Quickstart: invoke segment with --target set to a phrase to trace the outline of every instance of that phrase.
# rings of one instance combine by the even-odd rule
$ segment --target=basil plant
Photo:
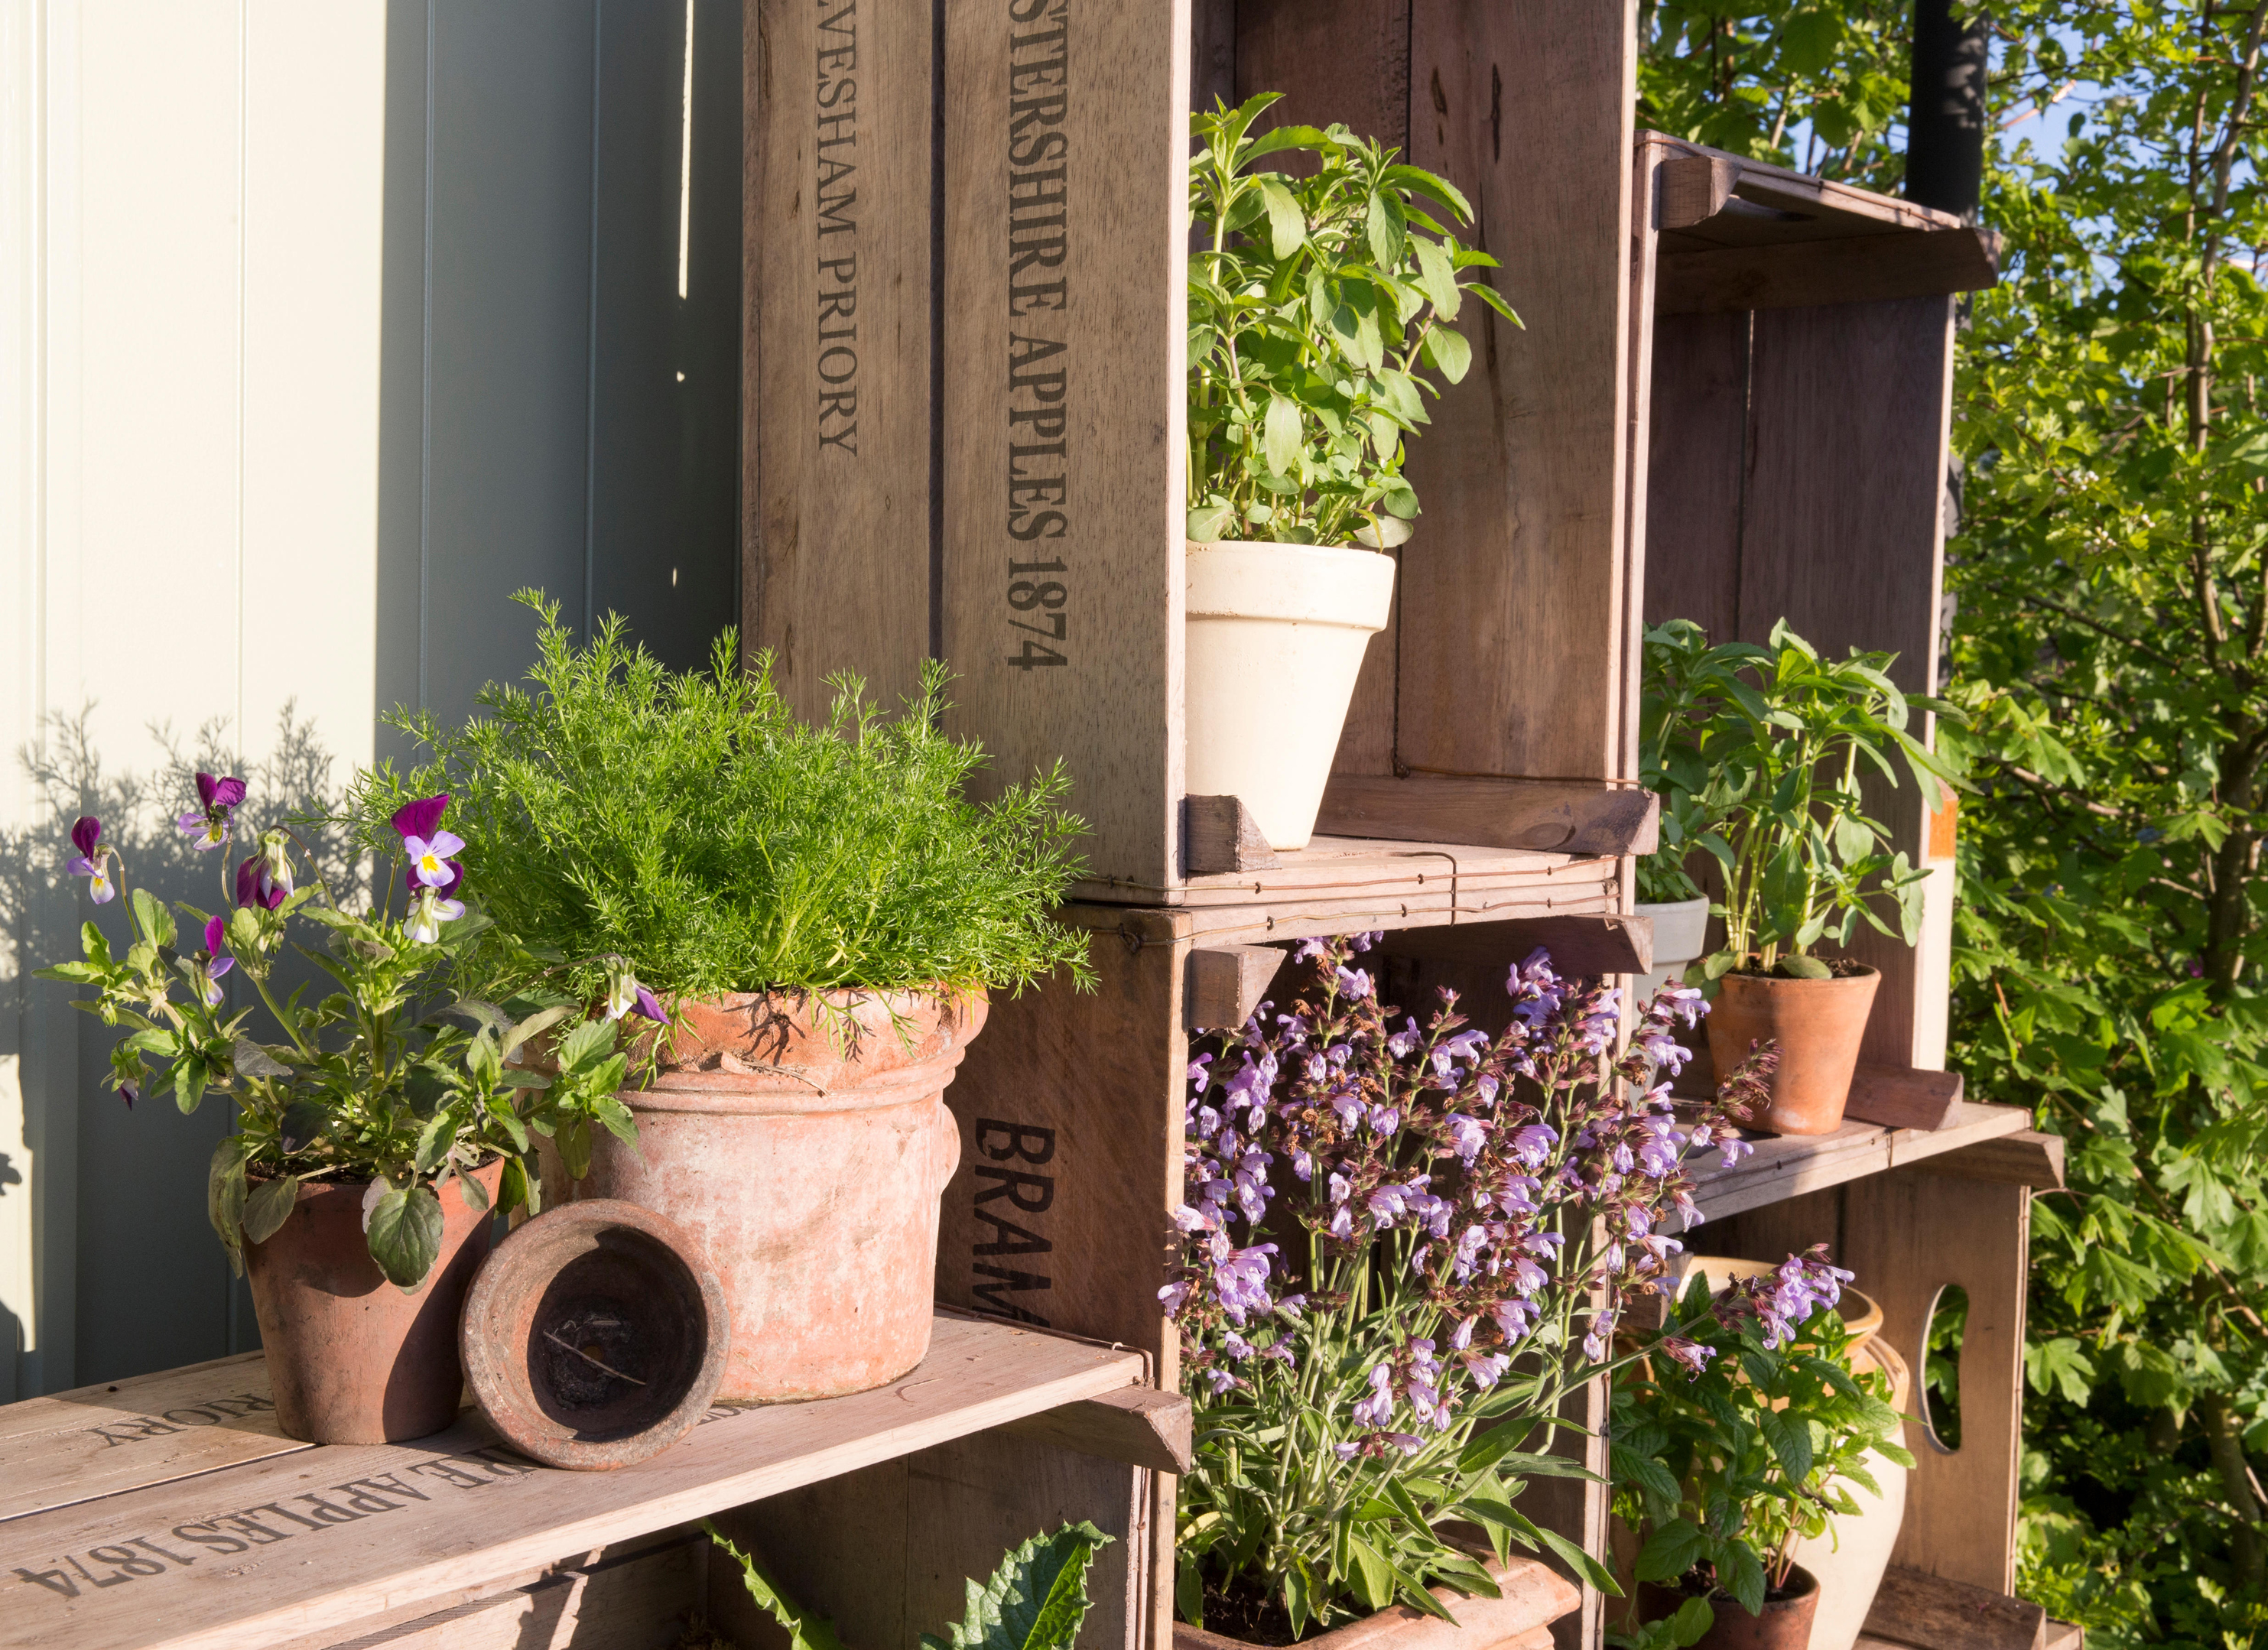
[[[1425,370],[1454,385],[1469,371],[1473,344],[1454,327],[1469,297],[1519,325],[1505,299],[1464,273],[1498,261],[1461,244],[1450,228],[1471,223],[1471,207],[1454,186],[1344,127],[1279,126],[1256,136],[1250,129],[1279,92],[1193,116],[1189,205],[1193,247],[1189,269],[1188,536],[1387,549],[1407,541],[1419,503],[1402,472],[1405,439],[1428,421],[1423,398],[1441,393]]]
[[[1896,787],[1905,774],[1936,809],[1962,782],[1954,753],[1938,754],[1925,742],[1917,713],[1934,713],[1942,724],[1966,725],[1962,711],[1940,699],[1903,692],[1888,675],[1896,655],[1852,649],[1845,659],[1829,659],[1780,620],[1765,645],[1710,642],[1698,624],[1675,619],[1646,632],[1641,776],[1662,798],[1661,848],[1640,867],[1644,897],[1673,900],[1697,895],[1693,855],[1705,851],[1722,873],[1723,898],[1711,909],[1725,921],[1725,947],[1701,964],[1707,983],[1735,970],[1830,978],[1830,965],[1813,954],[1821,946],[1847,947],[1861,923],[1913,945],[1918,937],[1926,870],[1894,845],[1866,793],[1871,782]],[[1876,908],[1888,903],[1897,927]]]
[[[493,1003],[478,992],[474,959],[510,950],[465,886],[461,839],[443,827],[447,795],[399,799],[389,770],[362,775],[351,826],[379,869],[370,898],[344,899],[320,875],[314,853],[288,824],[249,833],[239,819],[247,787],[236,777],[197,774],[198,804],[178,821],[198,852],[217,851],[221,902],[212,914],[126,887],[126,864],[94,815],[75,821],[67,868],[99,908],[123,895],[129,924],[122,952],[95,920],[82,924],[82,959],[40,970],[39,976],[94,988],[77,1006],[127,1032],[111,1050],[112,1085],[129,1109],[144,1095],[170,1094],[185,1115],[217,1093],[238,1106],[237,1125],[211,1160],[209,1212],[239,1274],[245,1241],[263,1242],[283,1227],[304,1183],[366,1182],[365,1226],[371,1255],[389,1281],[408,1291],[423,1283],[438,1256],[444,1226],[439,1187],[453,1179],[474,1210],[492,1204],[477,1172],[503,1158],[498,1211],[539,1204],[533,1135],[553,1138],[571,1174],[586,1172],[594,1126],[634,1142],[635,1123],[615,1094],[627,1073],[616,1023],[626,1014],[665,1020],[660,1003],[622,969],[600,1005],[536,991]],[[335,988],[308,1001],[305,988],[279,999],[273,976],[287,946],[328,975]],[[231,978],[249,983],[254,1001],[231,1000]],[[322,941],[320,949],[293,941],[294,925]]]

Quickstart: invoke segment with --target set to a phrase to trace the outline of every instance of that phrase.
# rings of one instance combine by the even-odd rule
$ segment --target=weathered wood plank
[[[1845,1106],[1845,1116],[1896,1128],[1933,1130],[1943,1127],[1955,1116],[1963,1097],[1963,1079],[1958,1072],[1911,1070],[1863,1064],[1856,1069]]]
[[[1185,195],[1189,0],[1123,0],[1110,5],[1049,0],[946,8],[944,303],[943,645],[957,676],[950,731],[981,738],[994,758],[983,784],[998,786],[1067,758],[1073,807],[1091,828],[1081,849],[1097,876],[1174,887],[1182,761]]]
[[[607,1650],[668,1650],[681,1640],[687,1617],[704,1609],[709,1544],[704,1537],[603,1553],[519,1586],[434,1610],[357,1624],[353,1637],[292,1645],[287,1650],[522,1650],[523,1646],[604,1646]]]
[[[1189,1467],[1193,1445],[1193,1418],[1191,1403],[1181,1395],[1144,1387],[1067,1404],[997,1430],[1084,1454],[1172,1474],[1185,1473]]]
[[[745,36],[751,63],[745,107],[751,155],[744,239],[750,324],[743,440],[750,534],[744,545],[743,630],[750,645],[773,649],[777,685],[803,715],[823,714],[832,693],[823,678],[846,668],[862,674],[880,703],[893,708],[915,688],[932,643],[932,27],[926,7],[835,8],[760,0]]]
[[[0,1611],[0,1646],[240,1650],[286,1642],[546,1566],[563,1554],[582,1553],[1136,1382],[1144,1372],[1141,1356],[1004,1325],[940,1315],[928,1359],[907,1378],[874,1392],[814,1403],[716,1411],[683,1441],[631,1473],[574,1473],[529,1467],[497,1446],[476,1417],[418,1444],[311,1449],[21,1517],[0,1525],[0,1569],[7,1607]]]
[[[1665,313],[1704,313],[1868,303],[1982,290],[1996,284],[1998,275],[1992,239],[1972,228],[1943,231],[1901,232],[1859,238],[1663,252],[1655,304]]]
[[[1340,772],[1327,785],[1317,824],[1325,834],[1596,855],[1652,852],[1658,840],[1659,798],[1634,784],[1415,775],[1406,777]]]
[[[1389,932],[1382,944],[1386,954],[1482,964],[1501,969],[1521,961],[1538,947],[1547,951],[1558,972],[1587,977],[1646,973],[1653,965],[1653,921],[1647,917],[1624,914],[1551,915],[1413,928]]]
[[[1184,874],[1191,878],[1280,868],[1282,862],[1241,799],[1234,796],[1190,796],[1183,799],[1182,865]]]
[[[2061,1137],[2026,1131],[1971,1145],[1933,1160],[1933,1173],[1954,1177],[1992,1181],[2043,1190],[2063,1188],[2066,1144]]]
[[[1660,162],[1660,192],[1657,227],[1664,232],[1683,229],[1703,223],[1724,210],[1742,173],[1739,161],[1727,155],[1677,153]]]
[[[1893,1564],[1886,1570],[1866,1624],[1866,1632],[1878,1639],[1930,1650],[2045,1650],[2048,1618],[2043,1608],[2025,1600]]]
[[[1249,1018],[1286,958],[1284,950],[1267,947],[1226,944],[1194,948],[1188,956],[1185,1022],[1191,1030],[1240,1027]]]
[[[1754,1153],[1731,1169],[1718,1167],[1715,1152],[1697,1153],[1688,1168],[1695,1182],[1694,1197],[1706,1216],[1712,1219],[1904,1166],[1921,1163],[1967,1145],[2024,1131],[2031,1118],[2027,1108],[1962,1102],[1947,1125],[1936,1130],[1895,1130],[1849,1120],[1835,1133],[1818,1137],[1762,1137],[1753,1140]]]
[[[283,1436],[277,1427],[264,1357],[256,1352],[0,1406],[0,1521],[136,1487],[313,1447]]]

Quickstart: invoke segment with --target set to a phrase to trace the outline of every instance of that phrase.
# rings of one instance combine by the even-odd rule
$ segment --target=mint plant
[[[1496,291],[1462,274],[1498,261],[1461,243],[1434,214],[1463,227],[1473,214],[1456,188],[1344,127],[1281,126],[1255,137],[1251,126],[1282,94],[1271,92],[1192,116],[1189,217],[1197,247],[1189,264],[1188,536],[1389,549],[1408,540],[1419,502],[1402,472],[1405,439],[1428,421],[1423,396],[1441,393],[1425,370],[1454,386],[1469,371],[1472,343],[1453,327],[1469,296],[1518,325],[1519,318]]]
[[[470,961],[477,947],[499,955],[512,948],[466,886],[462,839],[441,826],[448,795],[413,797],[383,819],[369,896],[344,898],[320,875],[313,850],[286,821],[252,835],[230,869],[248,787],[236,777],[196,774],[199,806],[177,821],[198,852],[219,851],[220,910],[172,907],[128,880],[124,859],[91,814],[73,822],[69,873],[86,879],[96,907],[125,895],[130,930],[122,954],[95,920],[82,924],[82,959],[39,970],[39,976],[94,988],[74,1005],[128,1033],[111,1050],[112,1085],[130,1109],[142,1096],[170,1094],[184,1114],[217,1092],[238,1107],[237,1128],[217,1147],[210,1165],[208,1208],[217,1233],[240,1274],[244,1241],[264,1242],[284,1226],[305,1182],[369,1182],[365,1227],[372,1256],[390,1281],[407,1291],[423,1282],[438,1256],[444,1223],[438,1190],[453,1178],[475,1210],[490,1201],[475,1172],[502,1156],[501,1210],[537,1205],[532,1134],[555,1137],[575,1174],[588,1167],[590,1130],[598,1125],[634,1140],[634,1123],[613,1093],[625,1076],[615,1023],[624,1012],[660,1017],[631,980],[595,1007],[537,982],[503,1001],[491,1001]],[[279,1001],[271,978],[287,944],[328,975],[337,988],[308,1003],[301,991]],[[556,1071],[540,1074],[512,1062],[540,1034],[556,1042]],[[248,982],[258,1002],[233,1005],[225,980]],[[313,924],[320,950],[292,939],[294,921]],[[365,772],[357,788],[364,797],[384,779]]]

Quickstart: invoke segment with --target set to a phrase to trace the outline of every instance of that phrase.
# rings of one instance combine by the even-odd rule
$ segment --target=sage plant
[[[1688,1118],[1673,1110],[1668,1082],[1689,1056],[1672,1033],[1707,1012],[1697,990],[1667,984],[1623,1038],[1619,991],[1558,974],[1540,949],[1509,972],[1509,1027],[1495,1038],[1470,1024],[1449,991],[1425,1024],[1383,1004],[1364,957],[1374,936],[1305,942],[1314,984],[1280,1014],[1270,1003],[1189,1069],[1182,1262],[1160,1297],[1182,1333],[1184,1384],[1197,1405],[1197,1456],[1181,1489],[1179,1608],[1200,1624],[1207,1592],[1278,1599],[1295,1634],[1398,1601],[1440,1617],[1431,1582],[1492,1597],[1498,1590],[1481,1562],[1440,1533],[1453,1521],[1480,1528],[1501,1559],[1513,1543],[1550,1546],[1602,1587],[1613,1584],[1594,1560],[1517,1508],[1525,1478],[1577,1475],[1572,1462],[1547,1453],[1564,1397],[1637,1352],[1617,1349],[1616,1328],[1633,1298],[1655,1292],[1680,1247],[1668,1228],[1700,1220],[1682,1163],[1687,1151],[1714,1145],[1728,1165],[1749,1150],[1727,1116],[1751,1099],[1777,1056],[1762,1050]]]

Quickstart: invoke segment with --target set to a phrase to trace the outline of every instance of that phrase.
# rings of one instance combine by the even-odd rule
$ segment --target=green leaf
[[[1807,1484],[1811,1471],[1814,1452],[1809,1423],[1790,1410],[1766,1409],[1760,1418],[1761,1428],[1790,1484],[1800,1489]]]
[[[234,1042],[231,1058],[233,1070],[238,1076],[255,1080],[288,1077],[290,1069],[279,1061],[265,1048],[239,1035]]]
[[[1270,223],[1271,252],[1279,261],[1289,258],[1299,250],[1306,236],[1306,223],[1298,202],[1283,184],[1271,177],[1263,177],[1259,181],[1260,193]]]
[[[1751,1615],[1762,1615],[1767,1588],[1764,1573],[1758,1556],[1745,1543],[1735,1538],[1722,1544],[1718,1559],[1718,1580],[1720,1587],[1733,1595]]]
[[[1358,1596],[1373,1610],[1382,1609],[1393,1600],[1397,1587],[1393,1566],[1364,1539],[1353,1536],[1348,1543],[1349,1553],[1355,1562],[1354,1581]]]
[[[573,1028],[561,1042],[556,1060],[563,1072],[578,1072],[607,1057],[614,1048],[616,1028],[615,1022],[604,1020],[585,1020]]]
[[[219,1141],[211,1158],[209,1175],[209,1218],[229,1255],[238,1276],[242,1276],[240,1226],[246,1199],[246,1160],[251,1147],[240,1135],[231,1135]]]
[[[253,1192],[243,1208],[242,1221],[245,1235],[253,1242],[264,1242],[279,1230],[294,1209],[300,1180],[296,1175],[286,1175],[263,1182]]]
[[[1690,1520],[1682,1518],[1657,1528],[1641,1550],[1633,1572],[1638,1580],[1664,1583],[1675,1582],[1701,1558],[1706,1543],[1701,1530]]]
[[[1392,271],[1400,266],[1405,248],[1407,214],[1400,200],[1391,193],[1383,189],[1371,195],[1366,217],[1366,233],[1373,261],[1380,270]]]
[[[486,1212],[490,1208],[490,1200],[485,1185],[475,1173],[460,1170],[455,1175],[460,1195],[468,1209],[475,1213]]]
[[[444,1109],[435,1114],[421,1131],[416,1149],[414,1161],[416,1168],[422,1173],[432,1170],[447,1153],[458,1131],[459,1121],[454,1109]]]
[[[1781,958],[1778,964],[1779,972],[1787,977],[1816,980],[1828,980],[1833,978],[1832,969],[1825,962],[1815,958],[1800,955],[1787,955]]]
[[[792,1602],[753,1557],[734,1546],[711,1520],[703,1519],[701,1527],[717,1548],[741,1566],[744,1586],[756,1602],[788,1635],[791,1650],[845,1650],[830,1621]]]
[[[1087,1522],[1065,1525],[1053,1535],[1034,1536],[1009,1553],[984,1587],[968,1581],[966,1614],[961,1622],[947,1625],[947,1639],[924,1633],[922,1644],[941,1650],[949,1643],[951,1650],[1071,1650],[1090,1605],[1085,1585],[1094,1553],[1113,1539]]]
[[[1457,284],[1450,254],[1445,247],[1423,236],[1411,238],[1420,270],[1419,284],[1440,320],[1454,320],[1459,310],[1462,292]]]
[[[177,933],[174,919],[164,903],[144,888],[137,887],[132,890],[132,904],[139,930],[151,943],[161,947],[168,947],[176,944]]]
[[[1624,1595],[1622,1588],[1611,1571],[1582,1548],[1555,1531],[1539,1524],[1533,1526],[1535,1535],[1593,1586],[1609,1596],[1619,1597]]]
[[[502,1212],[509,1213],[528,1200],[529,1178],[521,1159],[514,1155],[506,1159],[500,1182],[498,1200]]]
[[[1278,394],[1270,394],[1263,418],[1263,451],[1269,466],[1278,474],[1297,477],[1302,448],[1300,408],[1290,398]]]
[[[380,1197],[366,1226],[369,1251],[388,1279],[406,1292],[416,1288],[427,1277],[438,1257],[443,1232],[443,1217],[438,1199],[430,1186],[421,1184],[390,1190]]]
[[[1436,326],[1426,333],[1423,352],[1450,384],[1459,383],[1466,375],[1471,361],[1471,345],[1461,334],[1447,327]]]

